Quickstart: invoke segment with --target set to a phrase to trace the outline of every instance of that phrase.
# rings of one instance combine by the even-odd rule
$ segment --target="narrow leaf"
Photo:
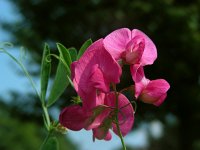
[[[57,42],[57,47],[59,51],[60,55],[60,56],[65,62],[68,66],[70,69],[70,66],[72,62],[72,60],[69,52],[67,48],[65,48],[62,44],[58,43]]]
[[[83,54],[88,47],[92,44],[92,40],[90,39],[86,41],[81,47],[78,53],[77,59],[79,59]]]
[[[50,60],[47,59],[47,58],[50,54],[50,50],[48,45],[46,44],[45,43],[43,54],[42,60],[41,71],[41,100],[44,104],[45,101],[47,88],[48,86],[48,81],[50,74],[51,67],[51,63]]]
[[[57,139],[54,135],[52,138],[51,136],[48,140],[47,138],[47,142],[42,146],[41,150],[58,150],[59,148],[59,144]]]
[[[67,77],[67,71],[65,66],[62,62],[61,60],[60,60],[58,65],[56,75],[51,89],[47,104],[47,107],[51,106],[52,104],[56,102],[61,95],[69,84],[69,81]]]
[[[77,60],[77,50],[74,48],[70,48],[68,49],[71,57],[72,62]]]

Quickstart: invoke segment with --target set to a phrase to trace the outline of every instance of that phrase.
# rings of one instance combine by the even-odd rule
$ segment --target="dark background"
[[[55,46],[55,42],[59,42],[68,47],[75,47],[79,49],[82,43],[90,37],[94,41],[105,36],[114,30],[123,27],[127,27],[131,29],[137,28],[143,31],[153,40],[157,47],[158,51],[158,58],[152,66],[145,67],[146,76],[151,79],[164,78],[170,83],[171,87],[168,93],[168,97],[161,107],[156,107],[138,102],[138,109],[136,114],[135,129],[143,122],[150,122],[153,120],[160,120],[164,126],[164,133],[161,138],[155,139],[149,136],[150,146],[146,149],[151,150],[200,150],[200,53],[200,0],[187,0],[183,1],[177,0],[156,0],[152,1],[138,0],[89,0],[85,1],[77,0],[59,0],[55,1],[45,0],[10,0],[16,7],[18,12],[22,15],[22,19],[13,23],[0,22],[2,27],[12,34],[12,42],[16,45],[22,45],[28,49],[34,59],[34,63],[40,64],[44,43],[47,42],[51,47],[52,53],[57,53]],[[0,123],[3,124],[4,130],[0,131],[0,142],[0,149],[12,149],[9,143],[10,139],[15,139],[19,134],[22,139],[21,142],[14,143],[17,149],[17,145],[21,145],[26,146],[26,149],[38,149],[33,146],[39,144],[43,136],[41,112],[39,102],[34,94],[30,93],[22,95],[14,91],[11,93],[14,103],[7,105],[2,99],[0,102],[0,115],[1,119]],[[57,102],[55,106],[63,107],[69,104],[69,95],[76,95],[72,88],[68,88],[66,93],[62,95],[61,99],[66,99]],[[120,88],[129,85],[132,80],[129,76],[122,79],[123,83]],[[34,71],[30,69],[31,74],[37,77],[39,76],[39,69]],[[53,71],[55,71],[56,60],[53,60]],[[169,116],[175,117],[175,121],[171,122]],[[67,143],[62,137],[63,145]],[[6,133],[6,129],[14,130]],[[29,132],[21,133],[26,130]],[[28,101],[26,99],[34,99]],[[11,115],[13,119],[9,119]]]

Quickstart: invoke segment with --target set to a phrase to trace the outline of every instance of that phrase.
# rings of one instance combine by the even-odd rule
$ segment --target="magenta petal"
[[[97,106],[96,108],[94,108],[92,112],[93,112],[91,116],[88,119],[86,123],[87,125],[85,129],[88,130],[93,129],[99,127],[102,123],[108,116],[110,112],[110,110],[106,107],[102,105]]]
[[[132,76],[133,81],[137,83],[138,82],[139,82],[144,78],[145,78],[144,70],[143,67],[138,64],[134,64],[136,65],[130,65],[131,76]]]
[[[143,38],[144,37],[138,36],[135,37],[129,41],[129,42],[126,46],[126,50],[127,51],[123,52],[122,56],[125,62],[129,64],[133,64],[140,63],[140,60],[143,54],[145,46],[145,42]]]
[[[150,81],[149,80],[145,78],[144,79],[144,83],[143,80],[140,82],[136,82],[135,85],[135,98],[137,99],[141,94],[145,88],[147,84],[144,84]]]
[[[166,80],[162,79],[156,79],[158,80],[153,80],[149,82],[149,83],[146,87],[142,92],[141,96],[139,97],[141,98],[143,102],[148,103],[152,103],[158,106],[159,105],[163,102],[166,97],[166,92],[169,90],[170,86],[168,82]]]
[[[132,78],[135,83],[135,95],[136,99],[138,98],[141,93],[142,93],[143,89],[145,89],[148,84],[150,80],[146,79],[145,74],[144,76],[144,71],[143,67],[138,64],[134,64],[136,65],[131,65],[130,67]]]
[[[119,94],[118,99],[118,104],[120,111],[118,114],[118,118],[121,132],[124,137],[128,132],[132,131],[131,130],[134,122],[134,111],[132,106],[128,99],[122,94]],[[116,107],[116,97],[114,92],[107,94],[107,96],[105,102],[108,106],[115,107]],[[112,123],[114,134],[115,132],[118,136],[118,132],[117,129],[116,124]]]
[[[92,70],[92,74],[90,78],[89,82],[92,82],[87,84],[94,85],[92,86],[99,90],[103,92],[109,92],[110,88],[109,90],[109,85],[108,80],[107,82],[102,72],[98,67],[98,64],[94,65]]]
[[[155,45],[149,37],[141,31],[137,29],[133,29],[135,30],[132,30],[132,38],[134,38],[136,36],[142,36],[145,40],[145,48],[141,59],[140,61],[142,62],[140,62],[142,66],[147,65],[153,64],[153,63],[157,57],[157,50]]]
[[[103,46],[103,39],[100,39],[91,45],[85,52],[81,58],[77,61],[72,63],[71,67],[72,71],[72,78],[75,88],[77,92],[83,100],[83,102],[86,101],[86,97],[87,98],[89,97],[87,96],[92,94],[94,96],[97,90],[108,91],[110,82],[111,83],[118,83],[120,80],[121,73],[121,69],[119,65],[110,54]],[[90,98],[95,101],[94,97]],[[93,79],[96,78],[96,80]]]
[[[71,79],[72,79],[75,90],[78,91],[78,84],[77,80],[75,76],[76,72],[75,74],[76,69],[75,69],[77,65],[77,63],[79,62],[75,61],[71,64]]]
[[[164,101],[167,96],[167,94],[163,94],[157,101],[153,103],[155,106],[160,106]]]
[[[82,102],[84,103],[82,103],[84,110],[88,111],[92,111],[92,109],[99,105],[103,105],[104,103],[105,93],[101,92],[96,90],[97,91],[93,91],[90,93],[85,94],[82,98]]]
[[[108,141],[112,139],[112,135],[111,135],[110,131],[108,131],[106,136],[105,136],[104,140]]]
[[[111,121],[108,117],[107,119],[105,119],[99,127],[93,129],[93,137],[94,137],[100,140],[104,139],[107,140],[111,139],[111,135],[107,132],[109,132],[109,129],[111,126],[112,119]]]
[[[123,28],[116,30],[111,33],[105,37],[104,41],[104,45],[107,51],[108,49],[109,53],[117,60],[120,59],[122,53],[126,50],[126,46],[127,44],[131,39],[131,31],[127,28]]]
[[[71,106],[65,107],[62,111],[59,117],[59,120],[60,124],[61,124],[65,127],[72,130],[77,131],[82,129],[83,127],[84,129],[86,119],[88,118],[88,114],[85,112],[84,111],[81,106],[77,105],[73,105]]]

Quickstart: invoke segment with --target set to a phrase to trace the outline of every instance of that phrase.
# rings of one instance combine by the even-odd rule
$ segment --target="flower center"
[[[122,57],[125,63],[130,64],[134,64],[139,63],[141,58],[144,51],[145,45],[144,39],[143,39],[139,37],[136,37],[134,38],[127,44],[126,49],[122,54]]]

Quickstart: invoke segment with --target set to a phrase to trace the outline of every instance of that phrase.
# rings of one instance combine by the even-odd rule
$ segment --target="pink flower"
[[[140,97],[144,103],[151,103],[157,106],[158,106],[163,102],[167,95],[166,93],[170,87],[167,81],[166,81],[162,79],[153,80],[151,81],[145,77],[143,69],[143,66],[153,64],[153,63],[157,57],[157,50],[154,44],[149,37],[142,32],[136,29],[130,30],[126,28],[122,28],[114,31],[104,38],[104,45],[106,49],[117,61],[121,59],[122,59],[122,61],[130,65],[131,73],[133,79],[135,83],[135,96],[136,98]]]
[[[72,63],[71,67],[72,73],[72,78],[74,85],[75,89],[79,95],[82,99],[82,106],[76,105],[69,106],[63,109],[59,117],[59,120],[61,124],[69,129],[77,131],[83,129],[89,130],[93,129],[93,138],[101,139],[110,140],[112,136],[109,131],[110,128],[113,128],[114,133],[118,134],[115,122],[117,114],[118,116],[121,131],[124,137],[131,129],[134,121],[134,111],[131,104],[126,97],[122,94],[118,94],[118,106],[119,112],[116,111],[116,97],[114,92],[110,92],[110,83],[119,83],[121,74],[121,68],[114,58],[110,54],[103,46],[103,39],[100,39],[91,45],[86,51],[81,58],[77,61]]]
[[[72,73],[72,78],[74,85],[75,88],[77,92],[82,99],[84,108],[85,106],[89,109],[90,109],[98,105],[103,104],[103,97],[106,95],[103,93],[106,93],[110,91],[110,83],[119,83],[120,81],[121,72],[121,68],[118,63],[114,60],[108,51],[106,51],[103,45],[103,39],[100,39],[91,45],[85,52],[81,58],[77,61],[72,63],[71,67]]]
[[[114,92],[110,92],[112,93],[107,94],[105,100],[105,105],[109,107],[108,108],[107,111],[110,113],[104,114],[104,119],[98,127],[93,129],[93,136],[94,140],[96,138],[100,140],[102,139],[106,140],[110,140],[112,136],[111,135],[109,129],[112,129],[117,136],[118,134],[115,118],[117,114],[116,113],[114,108],[116,108],[116,97]],[[118,118],[119,122],[120,130],[123,136],[127,135],[127,133],[131,131],[134,121],[134,111],[132,106],[128,99],[123,95],[124,94],[119,93],[118,98],[118,107],[119,111],[118,114]]]
[[[131,69],[132,77],[135,82],[135,97],[137,98],[139,97],[143,102],[153,104],[157,106],[158,106],[163,103],[167,95],[167,91],[168,91],[170,87],[169,83],[165,80],[164,79],[150,80],[145,77],[143,67],[139,67],[140,66],[136,67],[132,67]]]
[[[109,129],[113,129],[114,133],[118,135],[117,126],[116,128],[115,119],[117,114],[116,109],[116,97],[114,92],[113,92],[106,94],[104,102],[104,104],[96,107],[91,111],[90,112],[78,105],[74,105],[64,108],[60,115],[59,120],[61,124],[69,129],[77,131],[78,130],[82,130],[80,129],[84,128],[88,130],[92,129],[93,131],[93,139],[98,138],[96,139],[102,140],[102,139],[106,140],[110,140],[112,137],[111,133],[110,133]],[[124,137],[131,130],[134,122],[134,111],[132,106],[129,101],[123,94],[119,94],[118,97],[118,110],[119,108],[118,117],[119,123],[122,134]]]
[[[153,64],[153,63],[157,57],[157,51],[156,47],[150,38],[141,31],[137,29],[133,29],[131,32],[128,28],[123,28],[116,30],[111,33],[107,36],[105,38],[103,42],[106,49],[117,61],[121,59],[126,63],[130,65],[130,68],[138,68],[138,66],[143,66]],[[134,73],[130,75],[134,76]]]
[[[104,45],[105,47],[116,60],[120,60],[121,59],[126,63],[130,64],[131,65],[136,64],[140,64],[141,66],[153,64],[153,63],[157,57],[157,51],[155,46],[151,39],[141,31],[137,29],[133,29],[131,32],[128,28],[122,28],[117,30],[116,30],[111,33],[105,37],[104,41]]]

